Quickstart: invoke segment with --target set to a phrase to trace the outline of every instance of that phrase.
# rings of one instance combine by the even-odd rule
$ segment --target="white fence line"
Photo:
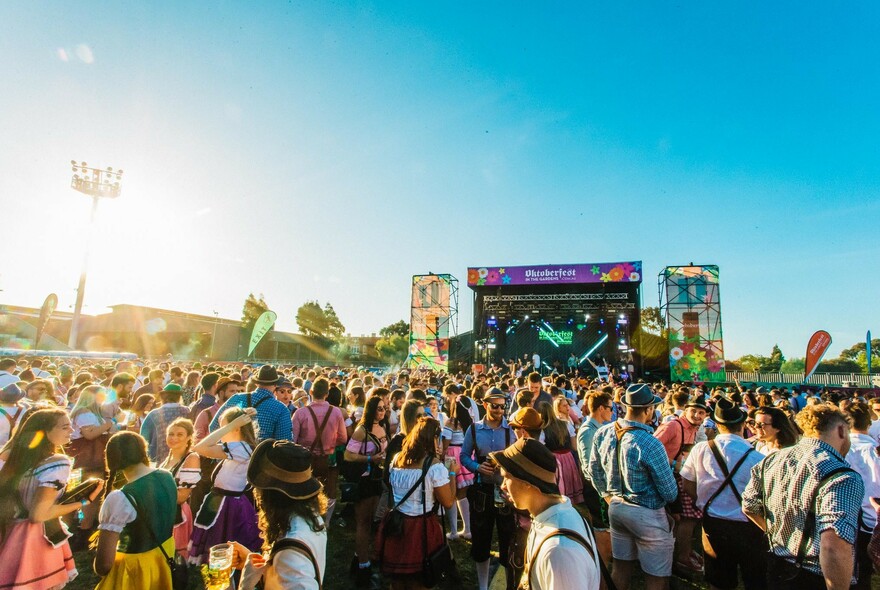
[[[821,385],[840,386],[845,382],[854,382],[860,387],[868,387],[877,386],[872,380],[872,376],[876,381],[879,376],[873,375],[846,373],[814,373],[807,382],[808,385]],[[798,384],[803,383],[804,373],[768,373],[733,371],[726,371],[728,381],[737,379],[741,382],[764,382]]]

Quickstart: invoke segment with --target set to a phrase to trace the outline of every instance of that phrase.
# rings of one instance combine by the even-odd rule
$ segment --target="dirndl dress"
[[[459,467],[459,471],[456,477],[456,486],[458,490],[470,486],[474,483],[475,478],[474,474],[464,467],[460,460],[461,449],[461,445],[451,445],[451,443],[446,452],[446,457],[454,457]]]
[[[425,515],[413,516],[404,515],[402,535],[396,536],[385,536],[384,531],[385,519],[380,524],[375,544],[383,575],[394,577],[405,576],[422,573],[426,556],[424,538],[427,534],[427,556],[437,550],[445,541],[437,516],[431,511]]]
[[[584,484],[581,472],[574,454],[570,449],[559,449],[553,451],[557,464],[557,483],[561,494],[566,496],[571,500],[572,504],[579,504],[584,502]]]
[[[0,588],[7,590],[45,590],[62,588],[78,575],[68,540],[70,534],[63,523],[53,523],[57,536],[51,535],[52,541],[47,538],[45,523],[32,523],[23,514],[11,523],[6,535],[0,542]],[[33,506],[38,488],[45,487],[57,489],[59,498],[65,489],[71,467],[70,458],[64,455],[53,455],[23,477],[19,485],[19,493],[24,507],[29,510]]]
[[[161,549],[156,547],[146,552],[128,554],[117,551],[115,561],[108,575],[102,578],[94,590],[100,590],[166,589],[172,589],[171,572],[167,561],[162,552],[163,548],[170,556],[175,549],[175,542],[173,537],[164,542]]]
[[[178,506],[173,531],[173,537],[175,541],[175,550],[184,559],[188,559],[188,547],[191,539],[193,528],[193,514],[188,500]],[[189,457],[196,453],[190,453],[170,469],[178,489],[194,489],[201,480],[201,468],[184,468],[184,464]],[[162,468],[167,468],[163,463]]]

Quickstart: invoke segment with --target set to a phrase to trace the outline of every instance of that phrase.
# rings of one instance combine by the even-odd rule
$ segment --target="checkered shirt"
[[[767,529],[773,553],[794,561],[798,552],[810,503],[816,502],[816,526],[806,549],[803,567],[814,574],[822,575],[819,558],[821,532],[831,529],[842,539],[855,546],[858,527],[858,518],[864,493],[864,482],[858,473],[848,472],[837,474],[820,486],[819,481],[834,469],[849,466],[843,457],[829,445],[817,439],[804,437],[794,446],[773,453],[752,468],[751,479],[743,494],[743,511],[747,514],[766,515]]]
[[[651,428],[645,424],[621,419],[603,426],[596,432],[590,455],[589,469],[591,481],[601,496],[619,496],[632,503],[651,509],[658,509],[675,500],[678,494],[678,487],[673,475],[663,444],[653,436]],[[633,427],[637,429],[626,433],[621,440],[619,471],[617,461],[617,440],[615,424],[623,428]],[[621,471],[625,486],[625,493],[621,486]]]
[[[285,440],[292,440],[292,425],[290,412],[287,407],[276,399],[270,391],[258,387],[251,395],[251,402],[250,407],[256,407],[257,412],[256,419],[259,429],[257,436],[259,441],[268,439]],[[247,408],[248,393],[239,393],[234,395],[223,404],[215,415],[210,425],[210,430],[213,431],[219,428],[219,419],[225,411],[233,407]]]

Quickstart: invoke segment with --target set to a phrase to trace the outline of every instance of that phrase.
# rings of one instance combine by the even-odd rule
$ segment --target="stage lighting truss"
[[[500,317],[511,316],[523,316],[529,314],[533,316],[548,315],[555,317],[581,317],[585,315],[606,312],[610,315],[637,309],[637,303],[628,301],[630,296],[626,293],[586,294],[576,293],[549,294],[483,295],[483,313]],[[613,303],[613,312],[609,305]]]

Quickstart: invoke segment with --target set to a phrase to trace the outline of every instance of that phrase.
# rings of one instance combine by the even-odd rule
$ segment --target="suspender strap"
[[[704,514],[708,515],[708,510],[713,501],[718,497],[725,487],[729,486],[740,505],[742,504],[742,500],[740,492],[736,489],[733,478],[743,464],[750,453],[755,450],[751,446],[735,465],[732,471],[729,471],[725,460],[714,440],[709,440],[708,445],[721,469],[725,477],[721,484],[710,497],[702,509]]]
[[[620,479],[621,489],[621,495],[625,497],[626,491],[626,486],[623,474],[621,468],[620,454],[621,444],[624,435],[628,432],[636,430],[634,427],[628,427],[622,428],[615,423],[615,431],[617,443],[615,451],[616,463],[616,468]]]
[[[309,412],[312,418],[316,431],[315,438],[310,448],[311,453],[315,455],[315,447],[321,443],[323,432],[333,408],[329,407],[319,427],[319,424],[315,412],[311,406],[306,406],[306,408]],[[324,455],[324,450],[322,445],[320,449],[322,455]]]
[[[322,590],[322,583],[318,563],[310,547],[304,542],[297,539],[288,538],[284,538],[276,541],[272,546],[270,553],[269,563],[271,563],[277,553],[286,550],[295,550],[305,555],[312,564],[315,572],[314,578],[318,586],[318,590]]]

